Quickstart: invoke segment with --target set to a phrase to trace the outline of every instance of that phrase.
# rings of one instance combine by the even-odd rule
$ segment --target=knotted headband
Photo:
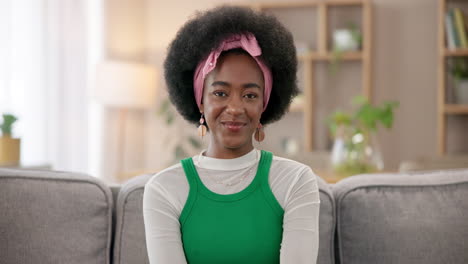
[[[199,63],[195,71],[194,78],[194,92],[197,105],[200,109],[203,94],[204,82],[206,77],[216,66],[217,60],[223,51],[229,50],[237,48],[241,48],[247,52],[256,61],[263,73],[265,88],[264,86],[263,108],[263,112],[266,109],[272,89],[272,75],[270,70],[262,61],[259,57],[262,53],[262,52],[254,35],[250,33],[243,34],[235,34],[227,38],[223,41],[220,44],[215,50],[211,52],[207,58]]]

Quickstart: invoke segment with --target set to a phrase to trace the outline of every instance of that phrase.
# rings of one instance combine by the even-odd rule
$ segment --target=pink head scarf
[[[206,77],[216,66],[217,60],[223,51],[239,48],[243,49],[253,57],[259,66],[263,73],[265,88],[264,86],[263,107],[263,112],[266,109],[272,89],[272,75],[270,69],[260,60],[261,50],[254,35],[250,33],[243,34],[235,34],[227,38],[223,41],[220,44],[215,50],[210,53],[206,60],[202,60],[198,65],[195,71],[194,78],[194,92],[197,105],[200,109],[203,94],[204,82]]]

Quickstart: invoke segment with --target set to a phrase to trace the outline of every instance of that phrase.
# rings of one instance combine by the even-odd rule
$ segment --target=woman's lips
[[[241,130],[246,124],[241,122],[222,122],[222,123],[229,131],[233,132],[237,132]]]

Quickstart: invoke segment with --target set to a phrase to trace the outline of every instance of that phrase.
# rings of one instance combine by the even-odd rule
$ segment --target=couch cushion
[[[320,195],[320,204],[319,227],[319,250],[317,262],[319,264],[328,264],[335,263],[334,256],[335,252],[334,251],[335,222],[335,207],[333,195],[328,185],[322,178],[318,177],[317,178]]]
[[[126,263],[138,264],[149,263],[147,252],[145,237],[145,233],[143,217],[143,199],[144,187],[146,183],[153,175],[143,175],[131,179],[122,185],[117,199],[116,212],[116,222],[113,257],[113,264],[128,264]]]
[[[416,174],[390,174],[354,176],[339,182],[333,188],[337,211],[337,236],[339,257],[340,263],[423,263],[427,264],[436,263],[467,263],[468,257],[468,245],[467,241],[468,233],[468,170],[454,170],[450,171],[429,172]]]
[[[112,223],[112,199],[110,190],[96,178],[81,174],[61,172],[0,169],[0,262],[5,264],[54,263],[80,264],[85,263],[110,263],[110,258]]]
[[[152,175],[144,175],[132,179],[123,185],[119,194],[116,211],[117,211],[117,222],[115,234],[114,254],[114,264],[133,263],[137,264],[142,263],[149,263],[148,258],[145,237],[144,225],[142,209],[144,186]],[[320,197],[321,201],[320,210],[320,240],[318,260],[318,264],[325,264],[334,263],[334,235],[335,217],[334,202],[332,193],[327,184],[320,178],[318,178],[318,185],[320,189]]]

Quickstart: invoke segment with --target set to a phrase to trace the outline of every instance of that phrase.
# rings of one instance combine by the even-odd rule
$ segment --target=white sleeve
[[[181,239],[180,224],[178,218],[179,218],[174,200],[171,200],[170,194],[161,184],[154,180],[150,180],[145,187],[143,198],[143,212],[147,250],[150,264],[163,264],[167,263],[176,264],[186,264],[186,261]]]
[[[310,168],[306,167],[296,178],[288,188],[285,199],[286,203],[283,221],[283,236],[280,255],[280,264],[297,264],[308,263],[306,264],[316,263],[318,254],[319,238],[319,205],[320,207],[319,192],[316,177]]]

